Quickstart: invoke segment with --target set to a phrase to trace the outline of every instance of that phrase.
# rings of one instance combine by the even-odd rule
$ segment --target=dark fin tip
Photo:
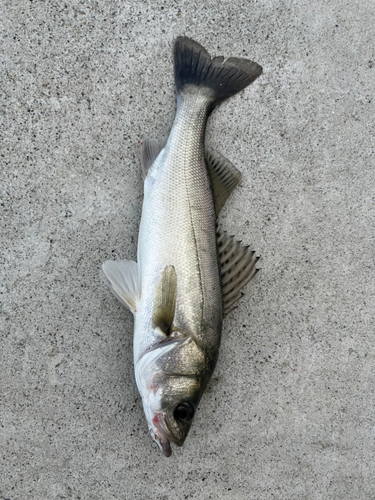
[[[219,102],[235,94],[243,89],[253,82],[262,72],[261,66],[254,62],[246,59],[233,57],[228,59],[224,62],[222,56],[212,58],[204,47],[197,42],[187,37],[181,36],[175,40],[174,47],[174,57],[175,79],[177,91],[180,93],[185,85],[190,84],[200,87],[210,88],[213,92],[213,98],[214,102]]]

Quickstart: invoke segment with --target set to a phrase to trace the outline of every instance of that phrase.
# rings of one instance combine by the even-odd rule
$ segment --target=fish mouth
[[[163,454],[167,457],[171,456],[172,452],[170,443],[172,442],[178,446],[182,446],[184,439],[180,439],[175,436],[172,431],[166,415],[162,413],[157,413],[152,420],[152,421],[156,429],[150,429],[152,437],[159,447]]]
[[[154,440],[157,444],[162,452],[166,457],[170,457],[172,453],[170,442],[166,436],[162,434],[158,429],[157,431],[152,433],[152,436]]]

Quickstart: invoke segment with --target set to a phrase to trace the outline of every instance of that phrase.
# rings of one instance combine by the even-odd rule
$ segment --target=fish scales
[[[203,347],[218,349],[219,327],[222,315],[220,281],[217,257],[215,229],[216,219],[210,182],[204,161],[204,133],[210,101],[204,96],[198,96],[192,106],[189,99],[183,99],[179,107],[173,127],[164,151],[157,161],[145,182],[145,193],[139,237],[138,256],[145,292],[142,296],[139,308],[141,314],[144,309],[147,316],[145,320],[146,330],[151,331],[152,318],[153,292],[162,271],[167,265],[175,266],[178,282],[176,313],[174,324],[175,328],[188,335],[193,335]],[[146,337],[135,340],[135,364],[149,346],[150,339]]]
[[[166,456],[171,454],[171,441],[179,446],[183,444],[190,429],[197,406],[215,367],[219,350],[223,317],[241,295],[241,289],[255,274],[256,259],[254,253],[243,247],[217,228],[217,216],[224,203],[240,180],[240,172],[217,152],[205,152],[205,130],[209,115],[217,104],[246,87],[261,74],[261,66],[245,59],[231,58],[224,62],[223,58],[212,58],[200,44],[186,37],[178,37],[174,46],[175,79],[177,92],[177,113],[167,141],[147,140],[143,143],[141,159],[144,178],[144,197],[138,241],[137,263],[130,261],[107,262],[103,264],[103,277],[113,292],[134,314],[134,354],[135,376],[151,436]]]

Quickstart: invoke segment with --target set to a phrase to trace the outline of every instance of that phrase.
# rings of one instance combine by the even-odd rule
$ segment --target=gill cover
[[[203,390],[201,374],[204,369],[204,355],[192,337],[171,339],[145,354],[137,363],[135,369],[135,374],[138,388],[142,398],[143,405],[151,436],[167,457],[171,452],[170,443],[172,442],[179,446],[183,444],[190,429],[195,409],[199,402]]]

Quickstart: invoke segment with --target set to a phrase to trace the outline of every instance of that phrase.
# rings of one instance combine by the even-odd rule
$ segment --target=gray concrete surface
[[[134,499],[375,500],[374,195],[374,104],[375,70],[373,2],[341,0],[309,1],[180,1],[166,2],[2,0],[1,5],[1,211],[1,314],[0,498],[4,500],[49,499],[112,500]],[[224,227],[262,254],[262,271],[236,310],[225,319],[220,360],[185,446],[166,460],[150,439],[134,379],[132,361],[132,318],[103,287],[97,275],[102,262],[110,258],[135,258],[142,197],[139,146],[144,137],[161,137],[169,131],[175,109],[171,46],[178,34],[193,36],[215,55],[250,57],[264,66],[264,75],[251,87],[217,109],[208,124],[207,142],[221,151],[243,172],[243,180],[220,217]]]

